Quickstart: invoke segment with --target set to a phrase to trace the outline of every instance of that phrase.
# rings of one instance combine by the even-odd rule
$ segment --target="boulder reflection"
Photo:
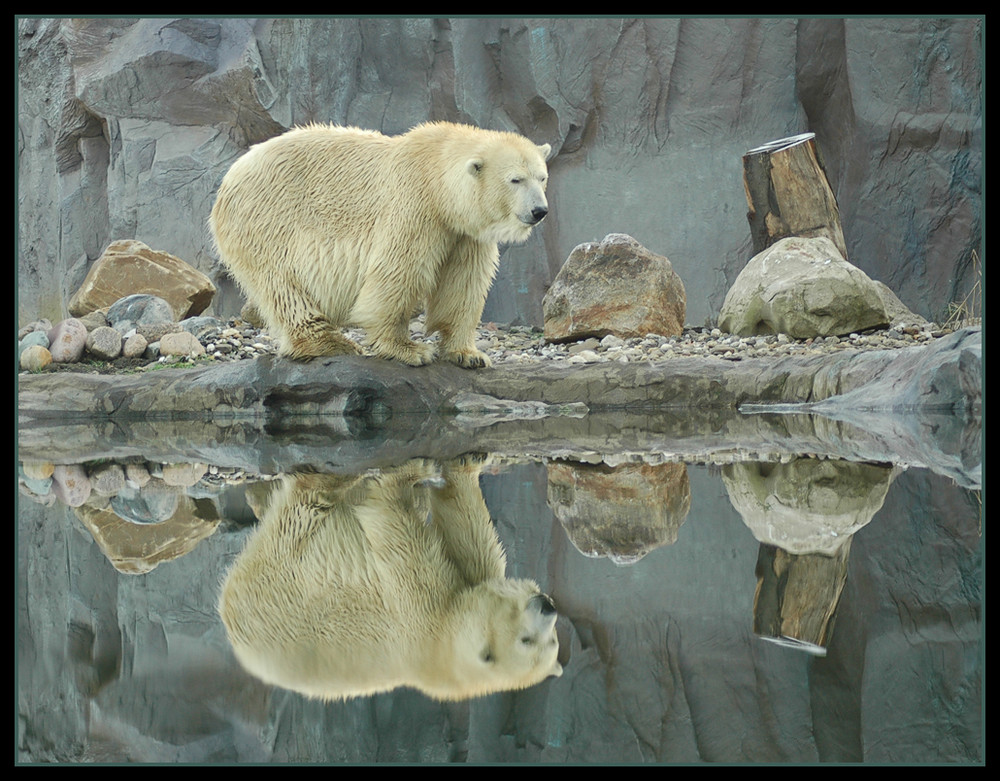
[[[548,466],[547,502],[577,550],[589,557],[606,556],[618,565],[633,564],[655,548],[676,543],[679,528],[690,510],[690,488],[686,465],[682,463],[647,464],[643,463],[628,463],[615,468],[575,462],[550,462]]]
[[[836,610],[847,576],[851,536],[868,523],[883,505],[889,486],[899,471],[889,466],[802,457],[780,464],[745,463],[726,465],[722,477],[732,503],[761,544],[756,570],[757,584],[754,600],[754,632],[765,639],[824,656],[832,634]]]

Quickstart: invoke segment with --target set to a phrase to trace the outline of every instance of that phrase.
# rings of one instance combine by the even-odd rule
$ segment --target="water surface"
[[[478,484],[507,557],[507,577],[533,579],[557,605],[562,674],[526,689],[444,704],[408,688],[343,701],[325,702],[261,682],[238,664],[216,607],[220,584],[257,525],[252,483],[225,486],[205,480],[183,490],[90,499],[81,507],[21,496],[18,515],[18,662],[19,760],[25,762],[293,762],[818,763],[976,763],[983,760],[980,495],[926,469],[809,459],[715,464],[629,460],[615,467],[497,457],[485,464]]]

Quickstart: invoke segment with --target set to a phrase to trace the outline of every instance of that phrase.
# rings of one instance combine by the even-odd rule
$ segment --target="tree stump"
[[[816,152],[814,132],[773,141],[750,150],[743,156],[744,182],[749,211],[748,216],[755,255],[787,236],[815,237],[825,236],[831,239],[847,260],[847,253],[836,199]]]

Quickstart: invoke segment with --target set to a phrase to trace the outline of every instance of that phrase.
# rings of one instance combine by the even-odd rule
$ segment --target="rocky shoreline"
[[[644,337],[624,339],[614,335],[562,343],[549,343],[540,329],[526,326],[508,326],[485,322],[478,330],[477,346],[489,356],[495,366],[564,362],[571,365],[610,362],[627,363],[697,357],[735,361],[746,359],[831,354],[847,350],[893,350],[931,343],[955,331],[957,327],[926,322],[897,324],[892,327],[845,335],[798,340],[785,335],[737,336],[712,327],[686,327],[680,336],[649,334]],[[276,345],[267,332],[236,317],[226,321],[202,317],[194,333],[205,352],[184,356],[124,357],[107,362],[90,358],[78,363],[50,363],[38,372],[129,373],[157,368],[254,359],[259,356],[276,354]],[[416,318],[411,327],[413,338],[423,338],[422,318]],[[364,332],[349,329],[345,334],[359,344],[363,344]]]

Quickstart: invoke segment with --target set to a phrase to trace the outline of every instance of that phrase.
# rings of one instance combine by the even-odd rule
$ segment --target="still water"
[[[275,476],[265,481],[217,479],[211,471],[171,477],[169,467],[135,462],[117,489],[102,488],[117,465],[92,464],[57,495],[33,467],[20,470],[17,594],[18,753],[20,762],[577,763],[979,763],[983,758],[980,495],[931,470],[805,457],[717,464],[631,460],[612,466],[484,455],[449,462],[408,462],[356,474]],[[442,702],[420,691],[420,674],[398,686],[378,648],[326,601],[324,626],[348,622],[315,642],[317,620],[301,615],[301,603],[328,597],[383,571],[440,601],[436,570],[420,573],[425,547],[444,544],[461,577],[471,584],[496,574],[498,542],[506,556],[502,582],[532,583],[555,604],[558,659],[529,687]],[[410,643],[402,656],[420,656],[426,647],[410,626],[421,608],[381,590],[362,613],[381,620],[373,630]],[[220,617],[219,598],[229,572],[241,562],[256,574],[236,617]],[[372,529],[389,514],[417,540],[406,553],[376,551]],[[544,631],[547,612],[528,597],[518,619]],[[294,561],[314,573],[312,596],[304,595],[301,579],[284,575]],[[462,540],[427,540],[442,527],[465,523]],[[264,635],[268,651],[237,648]],[[350,697],[331,701],[308,697],[303,690]],[[347,539],[361,530],[371,545]]]

